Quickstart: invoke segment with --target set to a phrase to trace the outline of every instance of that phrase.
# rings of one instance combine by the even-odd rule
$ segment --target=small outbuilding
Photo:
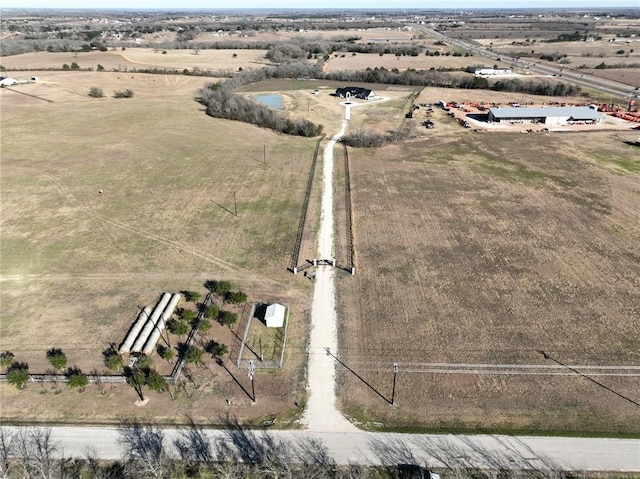
[[[265,322],[267,327],[283,327],[285,318],[286,308],[282,304],[275,303],[267,306],[265,314]]]

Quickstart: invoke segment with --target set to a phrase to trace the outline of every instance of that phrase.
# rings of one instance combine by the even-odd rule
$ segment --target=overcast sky
[[[540,0],[536,1],[526,0],[449,0],[445,1],[413,0],[369,0],[365,2],[361,0],[315,0],[311,1],[287,0],[133,0],[2,0],[2,6],[6,8],[76,8],[81,9],[94,8],[127,9],[195,9],[290,8],[350,9],[359,8],[375,9],[384,8],[402,9],[407,8],[431,9],[446,8],[557,8],[630,7],[640,8],[640,0]]]

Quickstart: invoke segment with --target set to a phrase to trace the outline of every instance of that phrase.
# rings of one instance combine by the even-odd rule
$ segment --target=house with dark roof
[[[352,87],[344,86],[336,89],[335,95],[342,98],[355,98],[359,99],[368,100],[375,98],[376,95],[374,91],[372,90],[360,87]]]
[[[540,123],[548,125],[594,124],[603,122],[604,116],[596,110],[587,106],[583,106],[577,107],[570,106],[566,107],[497,107],[489,109],[488,122],[513,123]]]

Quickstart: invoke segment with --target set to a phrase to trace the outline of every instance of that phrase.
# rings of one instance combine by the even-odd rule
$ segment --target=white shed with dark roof
[[[488,118],[489,122],[513,123],[541,123],[549,125],[562,125],[599,123],[603,121],[604,116],[596,110],[587,106],[582,106],[578,107],[500,107],[490,108]]]

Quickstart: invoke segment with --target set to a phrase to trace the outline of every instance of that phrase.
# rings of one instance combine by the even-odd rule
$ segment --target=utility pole
[[[394,405],[395,397],[396,382],[397,374],[399,369],[398,364],[399,363],[395,362],[393,364],[393,380],[392,393],[391,404]]]
[[[234,203],[234,210],[236,218],[238,216],[237,211],[236,193],[234,189],[233,195]]]
[[[254,383],[255,364],[254,360],[250,360],[249,362],[249,366],[248,377],[251,382],[252,392],[252,402],[255,403],[256,401]]]

